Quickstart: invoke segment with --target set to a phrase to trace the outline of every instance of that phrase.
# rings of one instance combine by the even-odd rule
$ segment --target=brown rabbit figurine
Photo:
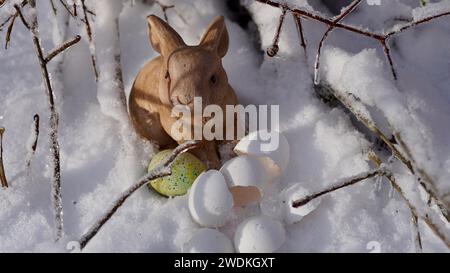
[[[209,26],[197,46],[188,46],[174,29],[165,22],[152,14],[148,19],[150,41],[153,48],[162,55],[150,61],[141,69],[136,78],[131,91],[129,101],[129,111],[132,122],[135,128],[140,135],[156,143],[162,148],[173,148],[177,143],[171,133],[171,126],[178,120],[171,115],[172,108],[179,103],[193,109],[194,97],[201,97],[203,108],[207,105],[212,104],[219,105],[225,113],[225,105],[237,105],[237,98],[233,88],[229,85],[227,75],[222,65],[222,58],[226,55],[229,44],[229,38],[223,16],[216,17]],[[201,146],[191,152],[196,155],[205,163],[208,169],[217,169],[221,166],[216,145],[217,140],[208,141],[204,140]]]

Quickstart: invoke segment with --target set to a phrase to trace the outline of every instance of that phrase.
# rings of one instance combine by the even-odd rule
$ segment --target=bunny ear
[[[151,15],[147,17],[149,30],[149,37],[153,48],[163,56],[167,56],[176,49],[186,45],[180,35],[169,25],[157,16]]]
[[[209,49],[210,50],[216,50],[220,57],[224,57],[228,50],[229,44],[229,37],[228,33],[223,16],[217,16],[211,23],[203,36],[201,40],[200,45]]]

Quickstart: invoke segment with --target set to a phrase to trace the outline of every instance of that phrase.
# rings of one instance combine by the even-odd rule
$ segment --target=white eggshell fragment
[[[257,202],[261,199],[264,189],[269,181],[269,178],[265,168],[257,157],[245,155],[247,156],[239,156],[232,159],[225,163],[220,170],[220,171],[224,176],[229,185],[230,190],[233,195],[235,206],[239,206],[242,207],[254,202]]]
[[[281,175],[281,174],[287,167],[289,162],[290,156],[290,149],[289,144],[285,136],[281,133],[277,131],[273,130],[269,131],[267,130],[262,130],[253,132],[241,139],[234,149],[234,150],[239,156],[244,154],[270,158],[269,159],[276,165],[277,169],[277,175]]]
[[[311,193],[303,187],[298,183],[285,189],[281,194],[282,199],[285,206],[285,222],[288,224],[292,224],[300,221],[302,218],[310,213],[318,207],[322,199],[318,198],[312,200],[306,204],[297,208],[292,207],[292,203],[295,201],[305,197]]]
[[[214,170],[210,170],[202,173],[194,182],[189,192],[189,210],[193,219],[199,224],[206,227],[220,227],[224,225],[229,218],[231,214],[233,206],[233,197],[229,190],[224,177],[219,171]]]
[[[183,249],[183,253],[234,253],[234,247],[232,241],[224,234],[217,230],[213,229],[206,228],[202,228],[197,231],[188,242],[184,244]]]
[[[234,242],[236,250],[241,253],[271,253],[276,251],[282,246],[286,239],[286,232],[281,222],[272,219],[266,216],[258,216],[249,218],[240,224],[235,232]]]

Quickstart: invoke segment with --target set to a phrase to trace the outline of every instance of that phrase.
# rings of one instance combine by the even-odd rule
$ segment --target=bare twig
[[[297,14],[292,13],[294,20],[296,24],[296,26],[300,41],[300,44],[304,51],[306,57],[306,40],[304,36],[304,34],[301,16]]]
[[[176,7],[173,5],[167,5],[163,4],[160,2],[156,0],[154,2],[160,7],[163,13],[165,21],[168,23],[169,23],[167,12],[167,10]]]
[[[386,33],[376,33],[357,27],[348,24],[344,24],[332,18],[327,18],[307,10],[290,6],[284,3],[268,0],[254,0],[254,1],[287,11],[302,17],[308,18],[325,24],[333,28],[340,28],[378,41],[383,48],[387,59],[388,59],[394,79],[397,79],[397,75],[388,45],[388,40],[406,30],[442,17],[450,15],[450,11],[446,11],[439,14],[426,17],[420,20],[407,23]],[[354,1],[348,6],[351,8],[353,4],[358,1]],[[350,14],[354,7],[352,10],[348,9]],[[329,27],[326,31],[329,32]],[[328,35],[328,32],[325,37]]]
[[[40,129],[40,118],[38,114],[35,114],[33,118],[34,122],[33,121],[32,134],[30,137],[30,141],[29,154],[27,159],[26,166],[29,167],[31,166],[31,163],[36,151],[39,137]]]
[[[9,15],[6,19],[6,20],[1,23],[0,24],[0,31],[2,31],[3,27],[7,25],[10,21],[14,17],[16,13]],[[27,0],[23,0],[19,6],[22,7],[26,6],[28,4]]]
[[[89,44],[89,47],[91,55],[91,60],[94,71],[94,73],[96,81],[98,81],[99,76],[96,62],[95,51],[95,47],[93,41],[93,35],[92,30],[89,19],[87,13],[87,7],[85,3],[85,0],[81,0],[81,2],[84,18],[83,22],[84,22],[87,35]]]
[[[29,23],[28,23],[23,14],[21,11],[21,8],[19,6],[15,5],[14,8],[15,8],[17,13],[18,13],[21,20],[24,26],[29,30],[31,30]]]
[[[66,11],[73,17],[77,17],[75,13],[73,12],[72,11],[67,3],[63,0],[59,0],[59,1]],[[75,8],[74,11],[76,10]]]
[[[13,16],[11,20],[7,31],[6,38],[5,46],[5,50],[7,50],[10,42],[10,38],[16,18],[20,15],[16,12]]]
[[[279,50],[279,46],[278,45],[281,32],[285,17],[286,17],[287,8],[283,7],[282,9],[282,13],[280,16],[278,25],[273,42],[271,46],[266,51],[268,56],[273,57],[277,54]]]
[[[0,179],[1,185],[3,188],[7,188],[8,186],[7,178],[6,178],[4,166],[3,161],[3,135],[5,131],[5,128],[1,127],[0,128]]]
[[[314,83],[317,84],[319,83],[319,72],[318,74],[320,64],[321,50],[328,35],[336,28],[336,24],[343,20],[347,16],[360,4],[362,0],[353,0],[353,2],[347,7],[343,10],[341,14],[336,17],[329,26],[327,30],[322,37],[319,43],[318,49],[317,50],[315,63],[314,70]]]
[[[52,10],[53,14],[56,15],[57,15],[57,9],[53,0],[49,0]]]
[[[49,53],[45,59],[45,63],[49,63],[52,59],[67,49],[72,46],[79,42],[81,40],[81,36],[78,35],[68,41],[64,42],[63,44],[54,49]]]
[[[357,183],[376,176],[382,176],[390,172],[385,168],[381,167],[373,171],[367,172],[362,173],[352,177],[341,180],[337,182],[323,190],[306,196],[301,199],[293,201],[292,207],[296,208],[304,205],[316,198],[343,188],[349,186],[353,185]]]
[[[39,61],[42,76],[46,90],[50,113],[50,131],[49,135],[50,141],[50,149],[52,157],[53,174],[52,177],[52,197],[56,229],[56,240],[58,241],[63,235],[63,212],[61,190],[60,156],[60,151],[58,137],[58,128],[59,120],[58,113],[56,108],[53,89],[49,71],[48,70],[46,59],[44,55],[44,51],[41,44],[39,34],[39,28],[36,7],[36,0],[28,0],[29,5],[32,10],[31,15],[31,19],[29,27],[32,36],[32,40],[35,48],[37,57]],[[20,7],[16,7],[20,14]],[[26,22],[25,18],[23,21]]]
[[[135,184],[127,189],[113,204],[102,217],[99,218],[87,232],[83,235],[79,241],[80,249],[83,250],[84,248],[94,236],[98,233],[105,223],[107,223],[115,213],[123,204],[134,192],[154,179],[170,175],[172,171],[172,166],[177,156],[191,149],[196,147],[200,143],[197,141],[188,141],[182,144],[181,144],[175,149],[172,152],[160,165],[143,177]]]

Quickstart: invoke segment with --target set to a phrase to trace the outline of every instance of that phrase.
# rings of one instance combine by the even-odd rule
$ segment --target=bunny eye
[[[214,85],[216,85],[217,81],[217,76],[216,75],[212,75],[210,79],[210,82]]]

